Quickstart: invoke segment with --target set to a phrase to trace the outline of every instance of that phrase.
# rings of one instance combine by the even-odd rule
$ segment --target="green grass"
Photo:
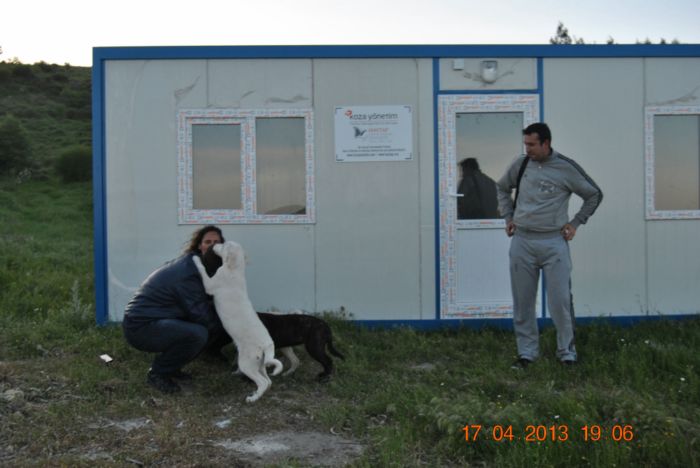
[[[675,467],[700,466],[700,320],[656,321],[622,329],[602,322],[580,327],[576,336],[582,363],[572,368],[559,366],[554,357],[554,330],[548,327],[542,333],[543,358],[525,371],[511,370],[515,341],[511,331],[494,329],[420,332],[409,329],[367,330],[338,318],[329,317],[337,345],[347,356],[328,385],[314,382],[319,366],[300,349],[301,367],[292,378],[274,378],[273,386],[260,402],[247,406],[242,400],[252,387],[234,377],[220,364],[198,359],[188,367],[196,379],[181,396],[162,396],[145,385],[144,378],[151,357],[126,345],[118,326],[95,327],[93,307],[91,197],[89,184],[62,185],[54,181],[18,183],[6,180],[0,186],[0,466],[129,466],[134,464],[177,466],[236,466],[244,463],[214,443],[278,430],[331,432],[362,443],[366,450],[353,466],[610,466]],[[569,440],[523,441],[528,425],[568,429]],[[582,426],[602,426],[605,435],[600,441],[583,440]],[[113,422],[143,418],[149,424],[127,432],[116,428]],[[611,440],[613,427],[630,426],[634,437],[630,442]],[[494,426],[512,427],[513,440],[494,441]],[[476,440],[465,442],[465,425],[483,426]],[[298,459],[283,461],[281,465],[306,466],[302,452]],[[230,417],[232,425],[222,430],[213,423]],[[115,359],[107,365],[98,358],[105,352]],[[9,398],[11,391],[21,391],[21,397]]]
[[[342,367],[354,375],[352,388],[334,383],[332,388],[341,401],[338,409],[328,409],[326,423],[333,424],[340,413],[354,433],[370,432],[378,442],[377,461],[401,460],[409,465],[420,461],[501,466],[658,466],[697,466],[700,429],[700,387],[696,375],[700,325],[698,321],[643,324],[626,330],[602,324],[583,327],[579,333],[583,360],[577,368],[563,368],[553,358],[553,352],[523,373],[509,369],[514,338],[510,332],[491,330],[420,333],[409,330],[370,332],[347,329],[344,338],[352,342],[353,362]],[[570,435],[567,441],[524,441],[527,425],[566,426]],[[581,426],[599,425],[607,430],[608,440],[584,442]],[[609,440],[614,425],[631,425],[635,437],[630,443]],[[492,429],[496,425],[513,428],[513,440],[494,441]],[[482,425],[482,431],[476,441],[465,442],[463,426]],[[408,370],[411,363],[437,363],[430,372]],[[553,329],[547,329],[543,335],[544,344],[554,342]],[[375,427],[370,421],[381,414],[384,423]]]
[[[58,313],[71,297],[71,290],[77,282],[80,297],[89,298],[93,295],[93,275],[91,266],[93,257],[92,226],[92,202],[89,184],[59,185],[53,182],[28,182],[19,184],[6,180],[0,187],[0,286],[3,292],[0,302],[3,320],[35,318],[43,318]]]

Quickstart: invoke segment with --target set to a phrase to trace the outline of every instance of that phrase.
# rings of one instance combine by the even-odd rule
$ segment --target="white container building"
[[[522,127],[543,120],[551,126],[554,148],[577,161],[604,191],[604,201],[572,243],[573,289],[577,318],[609,317],[625,321],[651,317],[697,315],[700,305],[700,45],[406,46],[111,47],[94,49],[93,82],[95,249],[95,280],[98,323],[122,320],[124,307],[142,280],[153,270],[179,254],[193,230],[214,223],[246,249],[250,262],[247,271],[250,297],[257,309],[347,310],[355,320],[377,325],[406,324],[420,328],[459,324],[508,324],[512,311],[508,271],[508,240],[500,219],[458,219],[459,162],[466,157],[476,157],[484,173],[497,180],[522,149]],[[542,320],[548,318],[545,283],[537,299]],[[573,214],[580,204],[575,195],[569,209]]]

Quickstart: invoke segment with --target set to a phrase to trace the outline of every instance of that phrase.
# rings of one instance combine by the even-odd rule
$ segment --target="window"
[[[700,218],[700,107],[651,107],[646,109],[646,189],[646,205],[647,219],[673,219]]]
[[[206,110],[181,110],[178,114],[178,207],[180,224],[285,223],[314,223],[312,128],[312,114],[310,110]]]

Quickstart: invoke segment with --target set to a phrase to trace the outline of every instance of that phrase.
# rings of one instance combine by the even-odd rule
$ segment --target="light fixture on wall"
[[[495,60],[485,60],[481,62],[481,77],[483,81],[487,83],[491,83],[495,82],[498,77],[498,62]]]

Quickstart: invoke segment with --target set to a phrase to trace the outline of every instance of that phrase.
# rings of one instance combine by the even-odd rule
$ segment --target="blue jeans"
[[[154,320],[143,324],[129,323],[128,314],[123,323],[123,328],[126,341],[135,348],[142,351],[159,353],[154,359],[151,369],[153,373],[166,375],[174,373],[196,357],[203,349],[207,343],[209,335],[206,327],[202,325],[177,319],[166,319]]]

